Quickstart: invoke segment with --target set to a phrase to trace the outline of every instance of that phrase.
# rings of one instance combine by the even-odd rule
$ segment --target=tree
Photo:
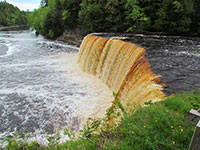
[[[200,0],[194,0],[194,12],[192,16],[191,14],[191,18],[192,22],[190,27],[191,31],[196,33],[200,34]]]
[[[49,38],[54,38],[62,34],[66,30],[73,30],[80,27],[85,34],[92,32],[140,32],[147,31],[156,32],[167,32],[171,34],[187,34],[191,32],[196,33],[200,33],[200,0],[41,0],[41,7],[37,10],[32,13],[29,18],[29,22],[37,31],[39,33]],[[11,14],[12,18],[8,18],[6,14],[0,16],[0,21],[5,24],[5,22],[10,24],[18,22],[18,18]],[[12,14],[13,12],[9,13]]]
[[[105,31],[107,28],[108,24],[104,19],[106,15],[105,6],[105,2],[104,4],[102,0],[82,0],[82,3],[80,4],[81,8],[78,15],[79,17],[79,22],[81,22],[82,27],[86,34],[87,33],[92,32]]]
[[[105,18],[106,22],[108,22],[108,28],[109,28],[108,30],[116,32],[124,32],[122,31],[126,30],[126,26],[124,25],[126,25],[125,21],[126,15],[125,10],[126,12],[125,4],[126,6],[126,0],[108,0],[105,6],[106,15]]]
[[[79,25],[78,20],[78,13],[80,9],[80,6],[81,0],[61,0],[60,3],[61,1],[62,13],[62,17],[63,23],[65,27],[65,28],[69,29],[67,28],[71,29],[77,27],[78,23]]]
[[[79,22],[81,22],[81,24],[86,33],[93,32],[97,32],[108,31],[112,32],[113,31],[124,31],[125,27],[124,26],[125,16],[124,12],[125,10],[124,6],[126,1],[124,0],[110,0],[105,2],[105,0],[83,0],[81,4],[80,3],[81,8],[79,12]]]
[[[143,28],[144,30],[146,24],[148,23],[149,19],[149,18],[145,16],[144,12],[144,8],[143,10],[139,5],[138,1],[136,0],[127,0],[127,2],[125,6],[126,10],[126,23],[128,28],[127,29],[128,33],[130,31],[143,31]]]
[[[45,36],[45,37],[53,39],[57,37],[63,33],[64,32],[64,28],[62,20],[62,12],[60,0],[48,0],[48,6],[42,7],[30,14],[29,19],[29,25],[36,29],[37,33],[39,33]]]
[[[173,33],[173,34],[188,33],[190,30],[191,18],[191,14],[193,14],[194,10],[194,0],[143,0],[145,1],[139,0],[139,4],[141,8],[144,8],[144,12],[146,16],[150,19],[149,21],[148,30],[153,31],[157,31]]]
[[[21,11],[16,7],[13,6],[13,5],[6,2],[0,2],[0,25],[4,26],[15,25],[26,25],[27,23],[26,13]]]

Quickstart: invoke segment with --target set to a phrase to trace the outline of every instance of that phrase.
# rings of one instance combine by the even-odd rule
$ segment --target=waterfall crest
[[[163,85],[161,82],[160,77],[156,75],[151,71],[149,63],[145,56],[145,50],[142,48],[136,46],[135,44],[115,39],[109,39],[95,36],[91,35],[87,35],[82,42],[79,53],[78,63],[80,63],[82,70],[91,74],[95,75],[108,85],[115,93],[118,93],[119,97],[118,97],[125,108],[129,111],[137,105],[142,105],[146,102],[152,100],[152,102],[158,101],[164,99],[165,95],[162,91]]]

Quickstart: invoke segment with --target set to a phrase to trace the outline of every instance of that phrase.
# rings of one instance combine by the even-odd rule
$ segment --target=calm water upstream
[[[21,133],[29,132],[34,136],[40,137],[48,134],[52,134],[55,130],[67,127],[76,131],[80,129],[81,125],[88,116],[102,116],[105,109],[110,106],[112,98],[112,91],[107,88],[104,84],[93,76],[82,73],[81,69],[77,66],[76,61],[78,53],[78,48],[59,42],[46,40],[42,37],[35,37],[33,32],[28,31],[1,31],[0,34],[0,140],[17,131]],[[162,80],[168,86],[165,90],[167,94],[178,93],[189,91],[193,89],[200,88],[200,38],[195,38],[173,37],[136,35],[129,37],[129,40],[143,47],[147,50],[147,58],[149,58],[152,69],[155,73],[163,76]]]
[[[168,86],[165,88],[165,92],[167,95],[175,93],[180,93],[200,88],[200,38],[188,37],[170,36],[166,36],[138,35],[133,37],[130,37],[130,41],[138,44],[146,49],[147,53],[146,55],[150,62],[152,71],[157,74],[162,76],[162,81]]]

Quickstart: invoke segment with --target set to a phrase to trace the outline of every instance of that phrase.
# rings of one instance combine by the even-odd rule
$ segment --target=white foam
[[[190,56],[200,57],[200,53],[196,53],[185,51],[180,51],[176,52],[170,51],[166,49],[164,52],[174,54],[175,55],[179,55],[177,56],[181,55],[185,55]]]
[[[9,48],[6,59],[2,59],[0,65],[2,73],[0,77],[0,96],[1,94],[0,103],[3,107],[3,116],[5,126],[11,126],[13,124],[11,119],[9,117],[10,114],[21,122],[19,127],[34,127],[31,132],[31,137],[37,136],[37,140],[45,144],[46,142],[47,127],[54,131],[58,129],[63,129],[67,127],[76,129],[73,130],[79,130],[88,117],[92,117],[96,116],[101,117],[103,116],[103,111],[110,106],[112,99],[112,93],[107,86],[94,76],[83,73],[77,64],[76,61],[78,55],[77,52],[78,48],[59,42],[50,41],[46,40],[41,37],[36,38],[30,33],[24,33],[20,33],[6,39],[5,38],[6,44]],[[3,138],[15,131],[10,127],[4,132],[0,132],[0,137]],[[62,135],[61,141],[65,141],[67,138]],[[22,39],[26,38],[24,42]]]

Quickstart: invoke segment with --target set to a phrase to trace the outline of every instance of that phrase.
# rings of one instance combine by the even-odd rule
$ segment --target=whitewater
[[[36,37],[34,32],[28,31],[1,31],[0,34],[0,141],[7,137],[11,137],[17,132],[22,135],[28,132],[31,136],[31,140],[37,140],[40,144],[47,145],[46,136],[51,136],[58,130],[62,130],[67,128],[73,131],[78,132],[86,121],[88,117],[103,117],[106,109],[110,107],[113,101],[112,90],[114,89],[107,87],[112,83],[113,85],[121,80],[110,82],[107,69],[104,69],[102,79],[92,75],[96,72],[91,69],[95,66],[90,61],[94,59],[88,55],[79,55],[79,48],[59,41],[54,41],[48,40],[40,36]],[[146,49],[146,56],[150,64],[150,68],[154,73],[160,77],[162,81],[166,86],[163,91],[167,96],[171,94],[191,91],[200,87],[200,38],[182,37],[156,36],[139,34],[126,36],[127,35],[119,35],[116,37],[136,44]],[[110,61],[107,64],[114,62],[116,54],[114,49],[112,49],[112,55],[108,55]],[[82,62],[78,64],[77,61],[80,56],[84,58]],[[68,139],[66,136],[62,135],[61,142]],[[121,53],[115,43],[114,47]],[[112,67],[103,67],[112,69],[109,72],[114,68]],[[98,35],[109,37],[109,35]],[[115,72],[118,73],[116,66]],[[83,72],[84,70],[90,74]],[[142,91],[138,90],[139,94]]]
[[[113,99],[111,90],[102,82],[93,76],[83,72],[77,64],[78,48],[61,42],[47,40],[40,36],[36,37],[34,33],[29,31],[9,31],[9,32],[0,32],[0,47],[2,52],[0,56],[0,138],[1,140],[8,136],[13,136],[13,134],[17,132],[23,134],[27,132],[38,141],[44,140],[47,135],[51,135],[57,130],[61,130],[67,128],[73,131],[79,131],[83,124],[87,119],[89,117],[103,117],[105,110],[110,106]]]

